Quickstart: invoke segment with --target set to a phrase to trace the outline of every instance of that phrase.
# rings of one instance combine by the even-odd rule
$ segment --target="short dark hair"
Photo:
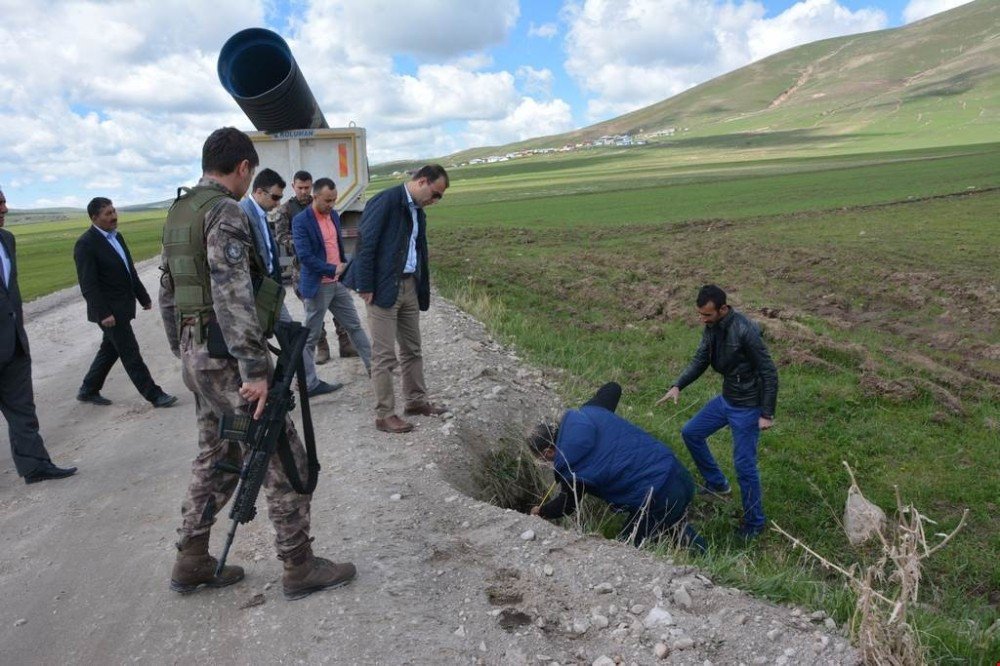
[[[268,190],[275,185],[278,185],[283,191],[286,186],[286,183],[277,172],[269,168],[265,168],[257,174],[253,182],[252,191],[259,189]]]
[[[312,181],[312,176],[308,171],[300,170],[296,171],[293,177],[293,181]]]
[[[88,203],[87,208],[88,216],[92,219],[96,217],[106,206],[112,205],[112,201],[110,199],[103,197],[95,197]]]
[[[545,451],[554,446],[558,436],[558,426],[547,421],[543,421],[532,428],[527,435],[527,444],[534,454],[540,457],[544,455]]]
[[[233,127],[223,127],[212,132],[206,140],[203,146],[202,161],[202,170],[206,173],[214,173],[225,175],[232,174],[243,160],[249,160],[251,167],[256,168],[259,164],[259,158],[252,141],[245,133]]]
[[[425,177],[430,182],[436,182],[439,178],[444,178],[446,187],[450,185],[448,174],[442,166],[438,164],[430,164],[422,167],[412,175],[412,180],[418,180]]]
[[[335,190],[337,189],[336,184],[331,178],[325,177],[316,180],[312,186],[313,194],[315,194],[327,188]]]
[[[702,307],[706,305],[710,302],[714,304],[717,311],[726,304],[726,293],[720,288],[713,284],[703,286],[699,291],[696,301],[697,307]]]

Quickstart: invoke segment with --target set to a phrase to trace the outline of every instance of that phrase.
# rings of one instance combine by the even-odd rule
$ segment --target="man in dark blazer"
[[[17,280],[15,237],[3,227],[7,210],[5,195],[0,190],[0,408],[7,422],[13,460],[18,473],[28,484],[71,476],[77,471],[77,467],[61,468],[53,464],[39,434],[39,424],[33,399],[30,352],[27,335],[23,323],[22,303]]]
[[[117,213],[110,199],[96,196],[88,205],[87,210],[93,224],[78,240],[73,251],[80,287],[87,304],[87,319],[100,325],[103,336],[102,343],[82,383],[77,396],[78,400],[98,405],[108,405],[112,402],[99,394],[107,376],[116,361],[120,358],[128,375],[142,396],[156,407],[169,407],[177,401],[176,397],[167,394],[154,382],[142,357],[130,322],[136,316],[136,300],[148,311],[151,307],[151,299],[138,276],[131,256],[123,239],[117,232]]]
[[[413,424],[402,419],[395,412],[392,372],[397,365],[395,346],[398,340],[400,352],[399,362],[405,403],[404,414],[432,416],[444,413],[446,409],[427,400],[423,369],[418,313],[429,309],[430,285],[424,208],[440,200],[449,185],[448,175],[441,165],[426,165],[417,171],[408,183],[382,191],[366,204],[359,227],[360,235],[354,257],[340,281],[347,287],[358,291],[367,306],[372,343],[372,377],[376,399],[376,428],[384,432],[403,433],[413,430]]]

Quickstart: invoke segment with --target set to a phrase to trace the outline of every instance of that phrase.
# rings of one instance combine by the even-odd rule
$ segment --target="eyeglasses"
[[[433,200],[437,201],[442,199],[443,197],[443,193],[440,193],[432,190],[431,197]]]
[[[281,194],[271,194],[269,195],[272,201],[280,201],[283,195]]]

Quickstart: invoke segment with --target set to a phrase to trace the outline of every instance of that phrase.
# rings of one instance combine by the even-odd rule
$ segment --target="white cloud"
[[[490,121],[470,121],[463,141],[469,146],[480,146],[495,145],[524,140],[534,137],[556,134],[568,131],[573,128],[571,108],[564,100],[554,100],[547,102],[539,102],[531,98],[523,98],[519,104],[502,119]]]
[[[886,15],[882,10],[862,9],[853,12],[839,4],[836,0],[806,0],[793,5],[781,14],[773,18],[754,21],[749,27],[747,33],[751,59],[756,60],[798,45],[833,37],[882,29],[889,23]]]
[[[545,69],[521,68],[516,73],[496,68],[488,49],[507,40],[519,17],[518,0],[474,0],[458,3],[442,0],[299,0],[288,15],[272,0],[214,0],[208,12],[199,0],[40,0],[30,3],[0,0],[0,73],[0,175],[13,206],[83,204],[94,195],[109,196],[121,205],[164,199],[198,177],[201,144],[209,131],[224,124],[250,129],[250,123],[217,81],[216,60],[223,41],[240,29],[277,21],[332,127],[354,121],[367,128],[370,161],[442,155],[469,147],[468,140],[523,136],[533,117],[538,128],[569,128],[568,106],[559,101],[534,102],[533,95],[551,98],[552,73]]]
[[[558,26],[554,23],[546,23],[536,26],[535,22],[531,22],[527,34],[531,37],[537,37],[547,39],[554,37],[558,32]]]
[[[566,39],[566,69],[591,96],[587,111],[593,121],[617,115],[667,98],[704,81],[774,52],[815,40],[886,27],[887,19],[883,12],[864,9],[852,12],[833,0],[802,0],[774,18],[766,18],[763,3],[748,0],[582,0],[565,5],[562,16],[569,26]]]
[[[543,97],[550,97],[554,80],[554,73],[548,68],[538,69],[526,65],[518,68],[515,73],[516,79],[520,82],[522,90],[527,93],[533,93]]]
[[[515,75],[506,71],[488,71],[494,62],[484,50],[504,40],[518,18],[518,4],[513,0],[460,3],[423,1],[394,4],[390,10],[383,5],[337,0],[313,3],[301,19],[293,23],[290,44],[330,124],[339,125],[354,120],[368,129],[369,156],[372,163],[408,157],[441,155],[469,147],[473,136],[493,136],[482,128],[495,126],[505,137],[520,120],[508,118],[522,107],[524,95],[550,96],[552,72],[521,67]],[[394,68],[392,55],[401,53],[428,60],[406,74]],[[462,133],[463,123],[482,122],[473,133]],[[384,21],[387,10],[399,20]],[[443,125],[453,128],[451,133],[435,128]],[[427,30],[433,45],[423,42]]]
[[[903,12],[903,18],[905,23],[911,23],[933,15],[968,3],[971,0],[910,0]]]
[[[464,0],[460,2],[445,0],[385,0],[377,1],[333,0],[329,2],[313,2],[307,21],[311,23],[319,17],[334,31],[326,35],[332,42],[345,37],[351,49],[362,44],[365,50],[383,54],[407,54],[421,56],[450,57],[496,45],[503,40],[519,16],[518,0]]]

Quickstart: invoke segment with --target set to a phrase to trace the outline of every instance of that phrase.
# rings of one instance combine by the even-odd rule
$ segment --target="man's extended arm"
[[[681,391],[700,377],[710,365],[709,352],[710,337],[706,329],[703,334],[699,345],[689,365],[673,384]]]

